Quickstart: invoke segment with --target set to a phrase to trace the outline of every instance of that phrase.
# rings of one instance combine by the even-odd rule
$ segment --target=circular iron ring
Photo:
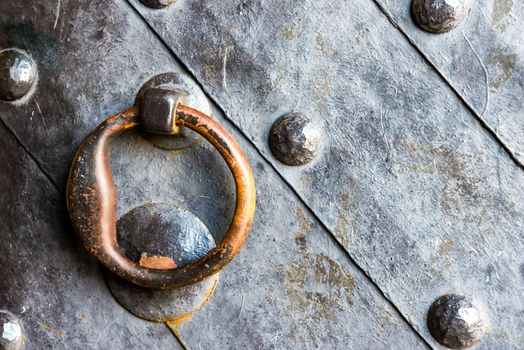
[[[118,247],[116,232],[116,193],[110,165],[108,148],[110,141],[126,130],[139,126],[139,108],[135,106],[108,118],[83,140],[72,163],[67,186],[67,203],[73,226],[88,250],[92,254],[106,267],[126,280],[147,288],[162,289],[181,287],[201,281],[219,271],[234,258],[242,246],[251,226],[255,208],[255,187],[253,175],[246,156],[236,141],[212,118],[190,107],[180,105],[176,106],[176,125],[187,127],[195,131],[211,142],[225,160],[233,176],[236,187],[236,206],[232,221],[221,243],[199,260],[182,268],[156,269],[148,268],[128,259]]]

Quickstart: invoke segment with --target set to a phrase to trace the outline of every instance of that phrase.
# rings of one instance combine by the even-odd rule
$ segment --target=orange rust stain
[[[177,265],[170,257],[164,256],[148,256],[147,253],[141,253],[141,257],[139,262],[140,266],[149,268],[162,270],[173,269],[177,267]]]

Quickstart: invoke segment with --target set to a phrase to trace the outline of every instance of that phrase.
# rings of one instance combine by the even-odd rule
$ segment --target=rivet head
[[[141,2],[146,6],[155,9],[160,9],[165,8],[175,3],[177,1],[175,0],[141,0]]]
[[[13,48],[9,48],[0,51],[0,99],[7,101],[14,101],[26,95],[31,89],[34,83],[36,75],[36,67],[34,62],[28,54],[21,50]]]
[[[483,318],[483,314],[478,306],[474,301],[467,297],[461,295],[449,294],[440,297],[433,303],[429,310],[427,319],[428,327],[433,337],[440,343],[448,348],[457,349],[464,349],[472,346],[480,342],[486,330],[487,325]]]
[[[279,118],[273,125],[270,132],[269,140],[270,148],[277,159],[286,165],[295,166],[305,165],[315,158],[322,147],[323,141],[323,134],[319,125],[308,117],[301,113],[290,113]]]
[[[23,349],[25,345],[26,339],[23,334],[23,329],[20,321],[13,314],[9,312],[4,310],[0,310],[0,350],[18,350]]]
[[[436,33],[442,33],[447,32],[456,27],[466,15],[469,11],[470,7],[469,0],[412,0],[412,15],[414,20],[419,27],[427,32]]]

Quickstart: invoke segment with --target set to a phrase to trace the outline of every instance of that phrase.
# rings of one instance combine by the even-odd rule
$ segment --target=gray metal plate
[[[27,291],[27,300],[37,312],[29,322],[38,334],[30,334],[31,346],[75,348],[98,344],[100,348],[177,348],[176,340],[163,326],[138,320],[125,311],[113,300],[100,296],[107,292],[91,259],[87,273],[83,268],[87,255],[76,241],[70,246],[59,223],[53,221],[66,215],[60,199],[63,195],[38,173],[42,169],[62,190],[70,160],[81,139],[104,118],[132,104],[141,83],[157,73],[181,69],[124,1],[74,3],[46,1],[30,6],[9,1],[0,4],[0,45],[18,46],[33,54],[39,69],[39,80],[34,96],[25,104],[15,105],[0,103],[0,116],[42,168],[31,166],[26,175],[19,169],[10,169],[5,173],[6,185],[19,180],[8,198],[15,198],[23,206],[32,205],[34,212],[45,211],[49,225],[18,233],[20,249],[1,248],[13,255],[18,251],[38,252],[35,261],[47,262],[57,276],[69,276],[65,282],[54,277],[36,285],[46,288]],[[225,270],[214,299],[196,318],[181,329],[185,339],[195,348],[205,343],[207,348],[297,347],[357,348],[424,348],[423,343],[382,296],[297,200],[293,193],[241,135],[234,134],[246,149],[256,175],[260,198],[255,225],[242,254]],[[190,209],[203,221],[218,241],[229,222],[234,202],[234,193],[229,173],[216,152],[206,142],[185,151],[170,152],[156,148],[135,132],[122,136],[114,145],[111,158],[118,195],[118,216],[147,201],[171,201]],[[5,221],[26,228],[39,222],[36,215],[26,216],[13,212],[12,219]],[[36,284],[45,273],[30,265],[37,275],[30,274],[15,287]],[[86,308],[86,326],[78,326],[72,315]],[[6,145],[0,154],[21,157],[12,145]],[[2,296],[14,301],[18,289],[2,290]],[[46,317],[45,330],[38,330],[38,315]],[[215,110],[214,116],[230,130],[232,126]],[[4,265],[14,268],[19,265],[10,257]],[[19,308],[17,300],[7,305],[16,313]],[[92,317],[90,308],[106,307]],[[275,215],[287,207],[293,215]],[[224,320],[229,320],[230,331],[223,331]],[[38,234],[34,243],[26,238]],[[47,205],[50,200],[57,201],[60,205]],[[13,199],[0,206],[7,209]],[[44,296],[55,303],[45,303]]]
[[[524,13],[524,2],[517,0],[473,0],[470,14],[459,27],[444,35],[431,35],[420,30],[412,21],[409,12],[411,0],[377,0],[392,19],[430,60],[464,99],[475,109],[477,115],[486,121],[519,160],[524,162],[524,110],[522,106],[522,97],[524,89],[524,36],[522,32]]]
[[[320,1],[270,1],[203,3],[199,1],[180,1],[167,10],[151,11],[134,2],[135,6],[189,68],[226,113],[285,178],[418,331],[437,348],[426,327],[426,313],[433,300],[449,291],[472,295],[484,304],[490,317],[491,332],[478,348],[516,349],[523,343],[521,328],[524,322],[521,296],[524,290],[523,260],[520,253],[524,248],[522,187],[524,180],[522,172],[447,86],[371,1],[360,0],[336,4]],[[308,167],[294,168],[281,165],[272,158],[267,142],[268,132],[274,120],[290,111],[305,112],[323,121],[328,138],[323,155]]]
[[[3,125],[0,125],[0,223],[0,252],[0,308],[9,310],[23,322],[26,349],[134,349],[150,347],[176,349],[182,348],[168,328],[163,324],[145,322],[129,313],[114,300],[102,277],[96,262],[84,252],[79,241],[73,235],[66,219],[63,197],[43,174],[33,160],[29,157]]]

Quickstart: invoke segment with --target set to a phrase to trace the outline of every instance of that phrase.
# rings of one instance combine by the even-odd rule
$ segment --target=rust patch
[[[164,270],[173,269],[177,267],[177,265],[170,257],[166,256],[148,256],[147,253],[142,253],[139,262],[140,266],[149,268],[154,269]]]
[[[443,182],[441,193],[440,208],[446,215],[468,221],[479,221],[483,217],[486,206],[492,204],[494,194],[483,190],[483,184],[487,181],[486,177],[477,177],[475,169],[482,165],[482,155],[463,152],[442,145],[430,148],[414,143],[400,145],[399,150],[405,150],[410,162],[391,160],[396,164],[417,173],[441,175],[430,180],[425,191],[431,190],[432,186],[436,187]]]
[[[333,55],[334,51],[330,44],[328,44],[325,38],[319,33],[317,33],[315,37],[315,50],[322,56],[328,58],[332,56]]]
[[[64,333],[61,329],[57,329],[50,325],[46,323],[41,323],[40,325],[41,329],[42,329],[48,332],[50,335],[55,336],[61,337],[65,334]]]
[[[311,226],[302,208],[297,208],[297,214],[299,225],[299,230],[295,235],[295,242],[299,252],[298,258],[294,260],[291,266],[286,272],[287,279],[284,286],[293,309],[288,311],[293,315],[297,315],[297,309],[303,322],[308,323],[310,319],[318,321],[323,320],[335,320],[337,313],[347,308],[347,304],[352,304],[351,297],[356,284],[353,277],[337,262],[323,254],[312,254],[307,251],[307,234]]]
[[[300,258],[294,262],[287,272],[287,280],[284,285],[288,296],[294,309],[300,311],[299,315],[306,320],[311,318],[317,321],[326,320],[335,320],[337,313],[346,310],[346,304],[352,304],[351,297],[355,287],[355,282],[352,276],[342,268],[340,264],[323,254],[309,255],[311,254],[301,254]],[[295,313],[292,309],[290,312]]]
[[[511,78],[517,62],[518,58],[517,54],[505,52],[499,49],[495,50],[491,49],[489,53],[488,59],[488,63],[496,70],[495,72],[496,74],[491,78],[490,86],[492,90],[496,90],[500,88],[507,80]]]
[[[505,17],[510,13],[513,5],[513,0],[496,0],[494,4],[491,19],[492,27],[500,29],[503,33],[507,28],[507,23],[504,22]]]

